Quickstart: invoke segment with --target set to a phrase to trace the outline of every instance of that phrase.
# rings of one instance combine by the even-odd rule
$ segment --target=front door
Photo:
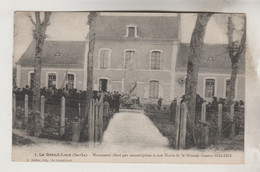
[[[99,82],[99,90],[102,91],[106,92],[107,90],[107,84],[108,80],[106,79],[100,79]]]

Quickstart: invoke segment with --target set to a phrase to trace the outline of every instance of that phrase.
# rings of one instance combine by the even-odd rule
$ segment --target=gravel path
[[[103,141],[102,145],[106,146],[117,147],[117,149],[124,149],[127,147],[128,150],[131,149],[133,150],[138,149],[165,148],[169,145],[168,139],[162,135],[159,131],[149,119],[143,113],[137,112],[122,112],[114,115],[113,119],[111,120],[107,129],[104,134]]]

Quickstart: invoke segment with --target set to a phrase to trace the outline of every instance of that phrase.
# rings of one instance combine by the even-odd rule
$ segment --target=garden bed
[[[34,144],[36,143],[31,140],[18,135],[13,133],[12,136],[12,144],[15,145],[29,145]]]

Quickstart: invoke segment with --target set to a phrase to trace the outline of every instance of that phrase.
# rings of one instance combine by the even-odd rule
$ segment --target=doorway
[[[107,84],[108,80],[106,79],[100,79],[99,82],[99,90],[102,91],[107,92]]]

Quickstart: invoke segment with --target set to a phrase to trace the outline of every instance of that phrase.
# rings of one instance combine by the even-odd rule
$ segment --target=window
[[[137,27],[134,25],[128,25],[126,28],[126,33],[125,37],[128,37],[132,38],[137,37]]]
[[[73,89],[74,87],[74,79],[75,81],[74,76],[75,78],[74,74],[67,74],[67,81],[66,88],[69,89]]]
[[[206,79],[206,81],[205,85],[206,83],[205,88],[205,96],[206,98],[210,98],[214,97],[215,93],[215,80],[213,79]]]
[[[135,27],[128,27],[128,37],[135,37]]]
[[[159,51],[153,51],[151,54],[151,69],[158,70],[160,69],[160,60],[161,52]]]
[[[102,91],[106,92],[107,90],[107,86],[108,80],[106,79],[100,79],[99,82],[99,90]]]
[[[129,62],[134,60],[135,53],[136,52],[132,50],[128,50],[127,52],[126,50],[125,57],[125,68],[127,68],[129,64]]]
[[[56,74],[54,73],[49,73],[48,76],[48,88],[56,88]]]
[[[159,81],[150,81],[150,90],[149,97],[152,99],[158,99],[159,95]]]
[[[107,69],[109,64],[109,52],[110,54],[109,50],[101,50],[100,53],[100,60],[99,67],[102,69]]]
[[[34,73],[32,73],[34,72],[30,73],[30,87],[33,88],[34,86]]]

